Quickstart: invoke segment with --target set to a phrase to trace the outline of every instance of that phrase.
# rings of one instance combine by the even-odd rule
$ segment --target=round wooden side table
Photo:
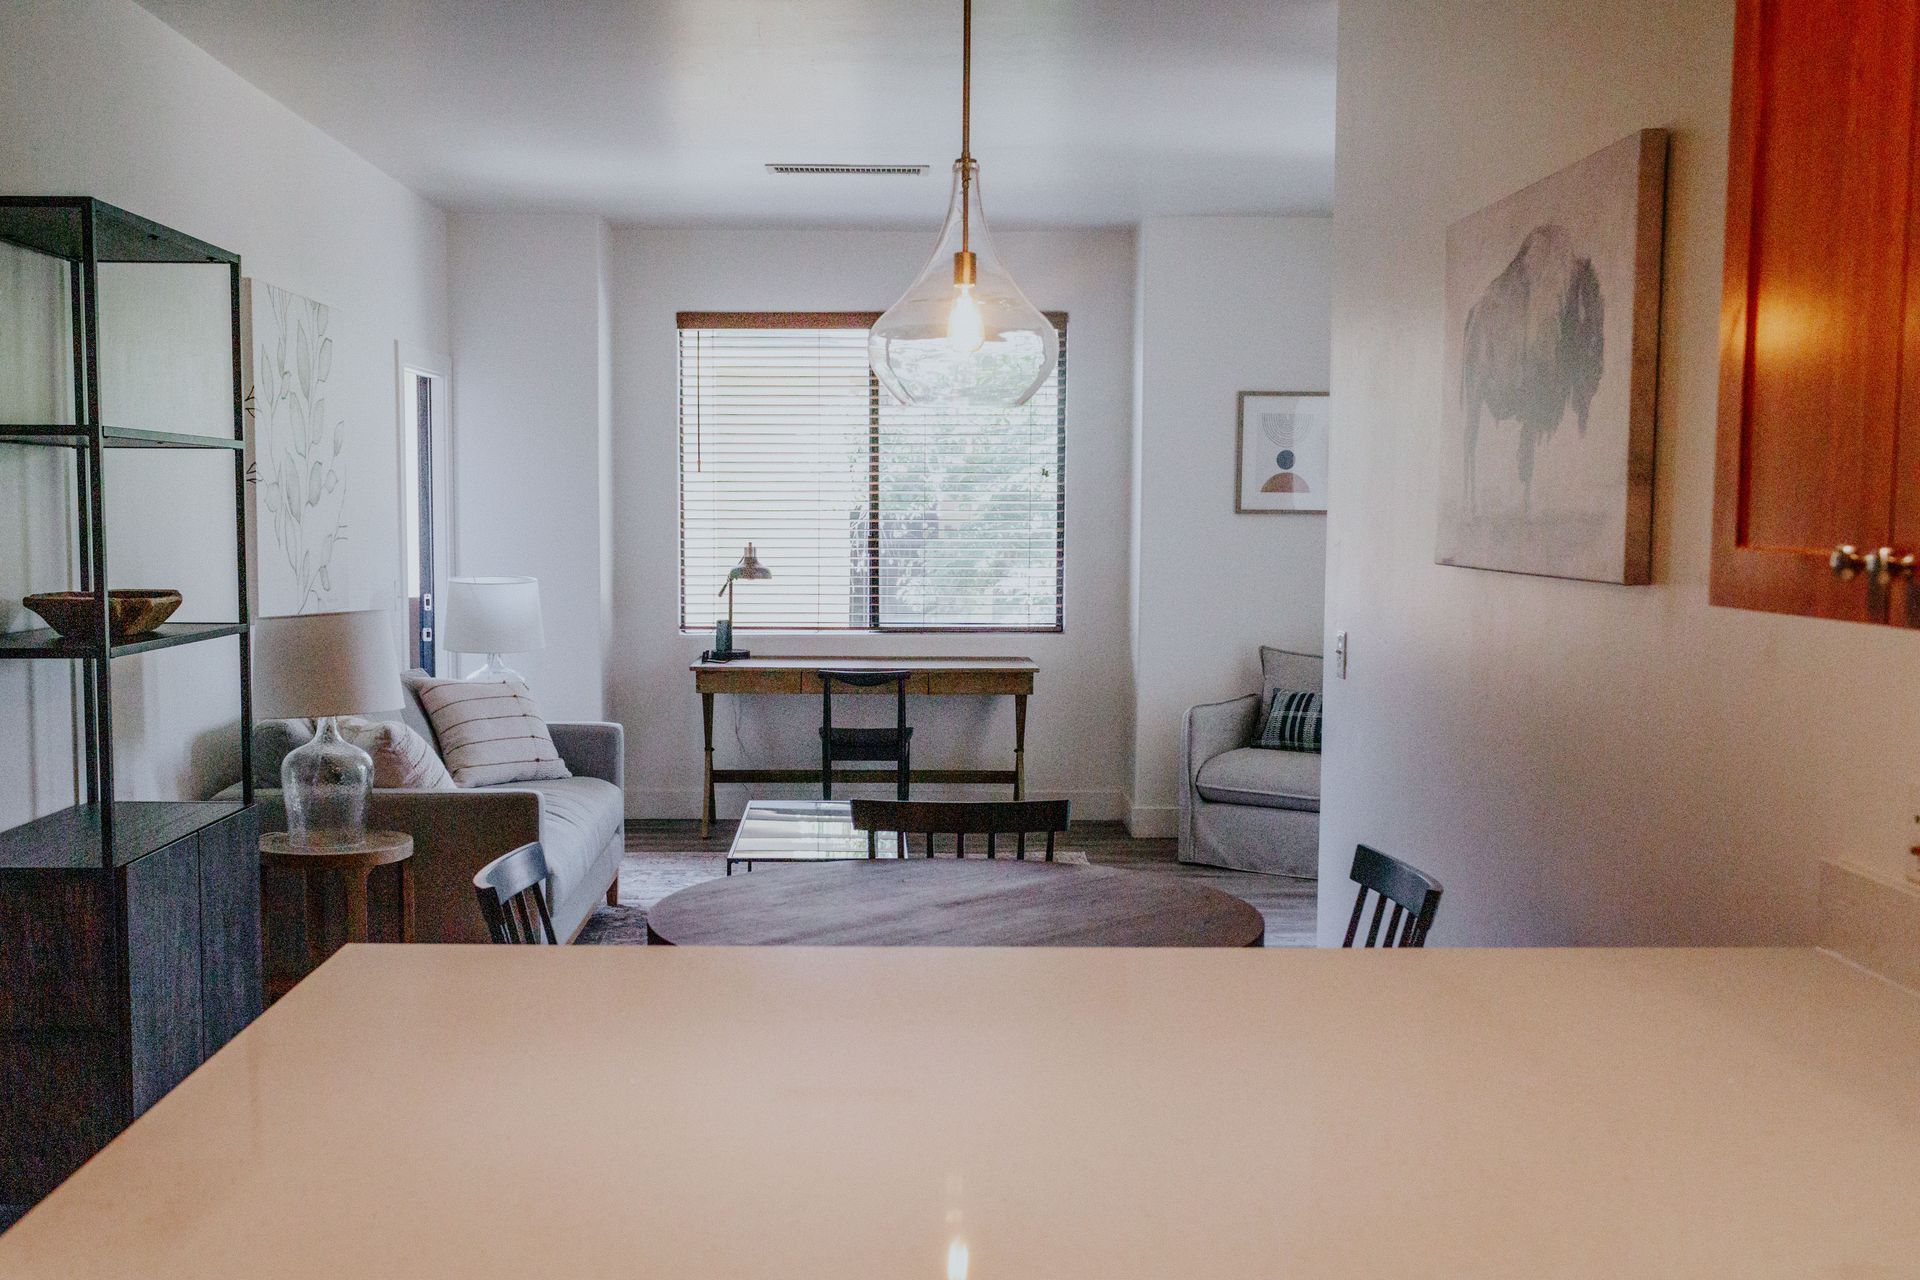
[[[373,869],[394,864],[398,875],[399,930],[402,942],[414,941],[414,902],[410,861],[415,845],[409,834],[387,831],[368,831],[360,844],[341,847],[307,847],[291,845],[287,832],[264,833],[260,841],[261,866],[303,874],[309,971],[326,959],[326,900],[323,878],[325,872],[338,872],[345,896],[345,936],[348,943],[368,941],[368,885]]]

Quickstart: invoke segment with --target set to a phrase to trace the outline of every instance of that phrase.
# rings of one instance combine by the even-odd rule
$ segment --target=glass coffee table
[[[898,857],[896,836],[892,833],[877,833],[873,855],[869,854],[867,833],[855,830],[852,824],[850,802],[842,800],[749,800],[726,858],[726,874],[731,875],[737,863],[751,870],[755,862],[796,863],[865,860],[870,857],[892,859]]]

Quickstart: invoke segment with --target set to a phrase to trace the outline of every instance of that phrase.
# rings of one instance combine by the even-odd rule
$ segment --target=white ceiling
[[[250,80],[397,178],[452,209],[590,210],[620,221],[665,225],[925,226],[939,218],[958,141],[960,0],[139,0],[145,7]],[[1150,214],[1326,213],[1333,199],[1335,0],[975,0],[974,138],[987,214],[998,225],[1128,224]],[[777,177],[763,170],[766,162],[930,163],[927,177]]]

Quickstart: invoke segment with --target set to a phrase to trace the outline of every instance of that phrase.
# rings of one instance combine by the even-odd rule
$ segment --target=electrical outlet
[[[1334,664],[1336,678],[1344,680],[1347,676],[1348,658],[1348,633],[1343,630],[1335,633],[1334,642]]]

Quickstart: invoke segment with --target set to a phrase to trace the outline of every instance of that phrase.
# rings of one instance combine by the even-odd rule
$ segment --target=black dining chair
[[[894,832],[901,858],[910,855],[909,835],[923,835],[925,856],[935,857],[935,836],[952,835],[955,858],[967,857],[967,835],[985,835],[984,857],[996,858],[1000,852],[999,837],[1014,837],[1013,859],[1027,860],[1027,837],[1044,835],[1044,861],[1055,861],[1055,836],[1069,829],[1070,801],[956,802],[914,802],[856,799],[851,802],[853,827],[867,832],[869,857],[877,856],[877,833]]]
[[[1342,947],[1352,947],[1370,891],[1375,897],[1375,907],[1363,947],[1389,947],[1423,947],[1443,892],[1441,882],[1409,864],[1360,844],[1352,863],[1351,879],[1360,886]],[[1384,936],[1380,936],[1383,915],[1389,900],[1394,906],[1387,921]]]
[[[897,797],[902,801],[909,799],[911,730],[906,721],[907,685],[913,673],[899,670],[866,671],[850,670],[821,670],[818,674],[823,695],[821,737],[822,763],[822,798],[832,799],[833,770],[836,761],[891,761],[895,764]],[[896,697],[896,725],[891,728],[835,728],[833,721],[833,688],[836,683],[855,689],[874,689],[893,684]]]
[[[485,865],[474,877],[475,890],[493,944],[558,945],[542,885],[550,874],[540,843],[525,844]]]

